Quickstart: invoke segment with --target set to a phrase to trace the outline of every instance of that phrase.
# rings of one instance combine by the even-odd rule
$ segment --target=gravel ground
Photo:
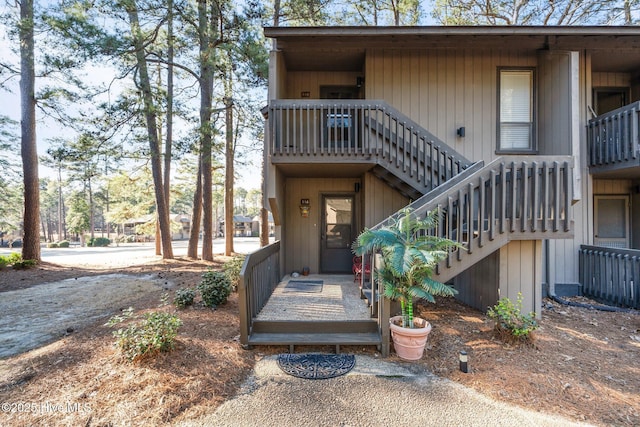
[[[585,426],[560,417],[536,412],[494,401],[456,383],[435,376],[416,365],[387,362],[368,356],[357,355],[356,366],[348,375],[326,380],[308,380],[296,378],[283,373],[277,366],[277,356],[266,357],[257,363],[253,374],[245,384],[238,396],[226,402],[213,413],[200,419],[179,425],[184,427],[197,426],[294,426],[356,426],[360,427],[405,426],[506,426]]]

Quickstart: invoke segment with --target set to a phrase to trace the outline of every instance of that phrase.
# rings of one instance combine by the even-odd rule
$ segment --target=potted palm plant
[[[352,247],[355,254],[360,256],[376,252],[380,254],[382,262],[377,268],[376,275],[383,285],[382,296],[399,302],[401,307],[401,316],[390,317],[390,327],[396,353],[402,358],[409,360],[419,360],[422,356],[432,326],[424,319],[413,316],[413,304],[415,299],[423,299],[430,302],[435,302],[434,296],[452,296],[458,291],[432,278],[436,265],[447,256],[450,249],[461,246],[457,243],[445,238],[429,235],[429,231],[437,226],[439,216],[437,210],[431,211],[422,219],[418,218],[410,208],[405,208],[388,224],[375,229],[365,229],[358,237]]]

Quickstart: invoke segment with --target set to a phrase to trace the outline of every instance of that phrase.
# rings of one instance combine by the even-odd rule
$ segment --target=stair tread
[[[287,321],[262,321],[254,320],[252,328],[252,334],[259,333],[305,334],[344,334],[367,333],[377,332],[378,328],[377,321],[370,319],[365,320],[339,321],[299,321],[295,320]]]
[[[374,332],[362,333],[364,332],[356,333],[278,333],[270,332],[268,333],[252,333],[249,338],[249,344],[256,345],[379,345],[381,342],[380,334]]]

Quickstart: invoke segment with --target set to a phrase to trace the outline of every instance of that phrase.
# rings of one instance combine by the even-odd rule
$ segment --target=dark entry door
[[[322,213],[321,258],[320,264],[322,273],[351,273],[352,269],[352,258],[351,245],[354,239],[354,197],[351,195],[341,195],[339,196],[323,196]]]

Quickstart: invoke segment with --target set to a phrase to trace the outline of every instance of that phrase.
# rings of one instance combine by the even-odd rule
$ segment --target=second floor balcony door
[[[353,147],[355,144],[355,118],[352,109],[347,108],[341,107],[329,108],[323,112],[325,125],[324,134],[325,147],[334,150],[338,150],[347,147]],[[337,86],[320,86],[320,94],[322,99],[342,100],[349,99],[356,99],[360,98],[360,87],[356,86]]]

